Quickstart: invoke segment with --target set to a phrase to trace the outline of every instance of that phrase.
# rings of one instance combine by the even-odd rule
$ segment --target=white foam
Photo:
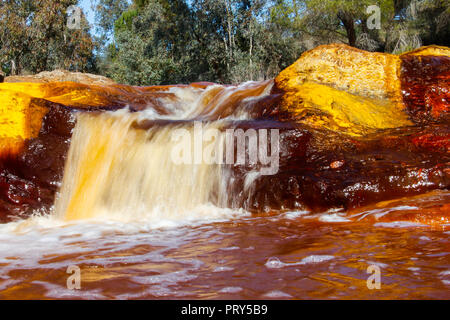
[[[295,219],[299,217],[304,216],[310,213],[311,212],[304,210],[306,211],[292,211],[286,212],[284,213],[284,217],[288,219]]]
[[[270,269],[276,269],[281,268],[287,265],[289,265],[288,264],[281,262],[278,258],[274,257],[270,257],[265,264],[266,267]]]
[[[312,255],[302,259],[303,260],[299,263],[304,264],[319,263],[324,262],[329,260],[334,259],[334,256],[328,255]]]
[[[71,290],[61,286],[56,285],[51,283],[40,281],[33,281],[32,284],[39,285],[43,286],[46,291],[46,297],[50,298],[65,299],[75,299],[80,298],[88,300],[103,300],[108,298],[99,292],[101,290],[88,290],[90,291],[82,290]]]
[[[240,248],[236,246],[231,246],[233,247],[228,247],[222,248],[219,250],[227,251],[240,250]]]
[[[411,210],[419,210],[420,208],[413,206],[397,206],[395,207],[389,208],[375,209],[366,211],[350,216],[350,218],[354,218],[358,217],[358,220],[362,220],[368,216],[373,216],[377,219],[379,219],[384,216],[392,212],[398,211]]]
[[[287,298],[292,298],[292,295],[289,294],[279,290],[273,290],[263,295],[264,297],[269,298],[282,298],[280,299]]]
[[[104,222],[107,221],[115,221],[125,223],[142,223],[144,227],[149,229],[166,228],[174,228],[184,226],[199,226],[204,224],[224,222],[249,216],[252,214],[242,209],[236,209],[220,208],[210,204],[196,206],[195,209],[187,210],[181,215],[167,215],[167,209],[157,207],[147,214],[143,216],[124,215],[122,212],[105,212],[105,214],[95,217],[92,221]]]
[[[219,266],[221,267],[217,267],[212,271],[215,272],[219,273],[222,272],[233,271],[234,269],[235,268],[224,266]]]
[[[334,259],[334,256],[328,255],[311,255],[302,259],[301,261],[292,263],[287,263],[280,261],[277,257],[273,257],[269,258],[265,264],[266,267],[270,269],[277,269],[291,266],[304,265],[311,264],[320,263]]]
[[[406,221],[395,221],[393,222],[382,222],[376,223],[375,222],[374,227],[393,228],[402,228],[421,227],[427,227],[427,225]]]
[[[348,219],[343,216],[343,215],[339,213],[335,213],[333,214],[323,214],[319,217],[319,221],[326,222],[336,223],[343,222],[348,222],[352,221]]]
[[[416,272],[422,270],[420,268],[416,267],[410,267],[407,269],[413,272]]]
[[[243,288],[239,287],[227,287],[223,288],[218,292],[223,293],[237,293],[243,291]]]
[[[134,282],[147,285],[152,284],[162,284],[165,286],[173,285],[181,283],[190,281],[198,277],[197,276],[189,274],[187,270],[181,270],[173,272],[164,274],[151,276],[136,276],[132,278]]]

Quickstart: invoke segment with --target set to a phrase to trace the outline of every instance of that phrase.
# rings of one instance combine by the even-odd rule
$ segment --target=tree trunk
[[[253,62],[252,58],[253,42],[253,36],[254,35],[250,34],[250,45],[249,49],[250,63],[250,80],[253,81]]]
[[[231,8],[230,4],[228,0],[226,0],[225,3],[226,12],[227,16],[227,26],[229,45],[229,60],[232,61],[233,57],[233,50],[234,52],[233,44],[234,44],[232,32],[232,25]]]
[[[14,59],[12,59],[11,62],[11,75],[17,75],[16,64]]]
[[[249,25],[249,34],[250,38],[249,41],[249,54],[250,72],[250,80],[253,81],[253,61],[252,57],[253,51],[253,6],[251,6],[249,12],[249,20],[250,18]]]
[[[349,45],[353,47],[355,47],[356,43],[356,33],[353,19],[350,14],[349,14],[345,12],[339,12],[338,17],[342,22],[346,31],[348,39]]]

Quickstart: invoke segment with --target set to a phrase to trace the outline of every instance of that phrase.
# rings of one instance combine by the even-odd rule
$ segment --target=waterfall
[[[242,119],[248,118],[245,112],[252,100],[263,97],[269,93],[272,83],[266,81],[226,87],[215,85],[201,89],[189,87],[172,89],[178,99],[162,101],[170,116],[157,116],[151,109],[133,113],[126,110],[98,113],[78,113],[65,166],[63,181],[54,206],[57,217],[66,220],[101,218],[127,220],[192,219],[214,216],[228,206],[230,189],[229,166],[222,164],[225,139],[224,127],[227,118],[236,121],[236,116]],[[196,127],[199,120],[207,136],[209,130],[219,133],[208,138],[208,142],[198,146]],[[174,149],[184,147],[183,143],[192,147],[182,157],[193,160],[180,163],[174,159]],[[202,157],[208,152],[217,156],[217,161],[198,161],[198,153]],[[185,133],[184,141],[178,142],[174,139],[174,134],[181,131]],[[214,210],[205,210],[209,205]]]
[[[138,115],[126,112],[97,114],[79,114],[73,135],[66,165],[62,186],[55,207],[58,216],[67,220],[106,217],[121,219],[166,218],[171,219],[185,218],[201,205],[213,205],[218,206],[225,201],[221,197],[227,194],[220,189],[223,185],[222,175],[223,167],[214,163],[185,164],[173,162],[172,155],[176,143],[173,139],[173,131],[183,128],[189,132],[193,132],[193,127],[190,123],[157,125],[147,130],[132,127],[138,120]],[[218,147],[224,142],[222,138],[211,142],[213,148]],[[216,128],[220,123],[214,122],[205,126]]]

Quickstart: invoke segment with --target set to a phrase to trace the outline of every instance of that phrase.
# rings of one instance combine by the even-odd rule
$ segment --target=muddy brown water
[[[443,210],[443,219],[447,216],[448,192],[443,191],[377,208],[350,214],[338,210],[314,215],[304,211],[254,215],[211,207],[201,209],[216,214],[214,218],[180,221],[133,221],[124,222],[100,220],[90,220],[67,223],[52,217],[36,217],[0,226],[0,299],[329,299],[450,299],[450,276],[449,239],[450,227],[449,223],[427,224],[415,222],[411,215],[419,216],[429,209],[429,200],[433,201],[433,207]],[[80,290],[69,290],[67,283],[72,274],[66,272],[71,265],[80,268]],[[368,268],[375,265],[380,269],[380,289],[368,289],[367,280],[374,273],[368,273]]]

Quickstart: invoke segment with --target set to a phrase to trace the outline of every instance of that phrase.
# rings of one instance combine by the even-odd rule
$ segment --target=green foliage
[[[270,11],[265,1],[253,0],[193,0],[188,2],[184,0],[148,0],[144,2],[137,1],[115,21],[114,45],[109,47],[101,65],[102,72],[116,81],[139,85],[148,84],[163,84],[200,81],[211,81],[224,83],[271,78],[284,68],[295,61],[306,48],[298,41],[292,41],[292,33],[270,21]]]
[[[425,0],[417,1],[413,1],[414,9],[409,8],[408,28],[414,32],[419,33],[423,44],[426,45],[435,44],[439,44],[447,46],[450,46],[450,4],[449,0]]]
[[[197,81],[209,81],[223,83],[231,83],[272,78],[296,60],[302,52],[322,44],[341,42],[367,50],[399,53],[429,44],[450,45],[450,8],[448,0],[135,0],[96,0],[96,38],[91,38],[89,26],[83,16],[82,30],[68,30],[66,26],[66,11],[68,6],[78,4],[77,0],[5,0],[0,3],[0,65],[7,74],[32,73],[59,68],[77,71],[99,72],[120,82],[138,85],[185,83]],[[366,11],[371,4],[380,7],[381,29],[368,28],[368,20],[373,13]]]
[[[74,71],[95,71],[95,58],[93,52],[95,44],[89,33],[89,27],[85,18],[83,17],[80,30],[68,30],[67,25],[67,8],[78,3],[74,0],[26,0],[12,1],[8,0],[0,2],[0,61],[2,69],[8,74],[34,73],[59,68]]]
[[[108,41],[112,36],[114,32],[115,21],[117,21],[124,11],[126,11],[129,5],[127,0],[97,0],[95,10],[95,16],[97,24],[96,32],[100,35],[99,39],[105,46]]]
[[[138,14],[138,11],[135,9],[132,10],[129,10],[122,13],[120,17],[115,21],[114,26],[114,31],[117,35],[118,34],[127,30],[132,30],[132,26],[133,20]]]

